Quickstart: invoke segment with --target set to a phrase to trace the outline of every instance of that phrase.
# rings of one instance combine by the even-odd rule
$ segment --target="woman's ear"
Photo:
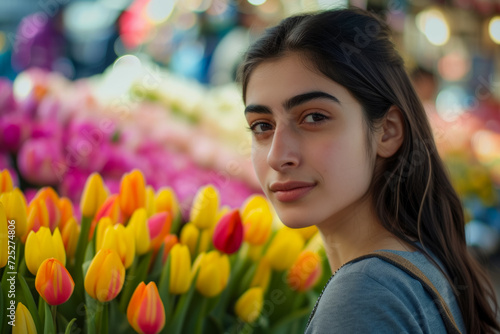
[[[384,158],[387,158],[395,154],[402,144],[404,137],[404,121],[403,116],[401,111],[398,107],[393,105],[389,109],[382,123],[378,134],[377,147],[377,155]]]

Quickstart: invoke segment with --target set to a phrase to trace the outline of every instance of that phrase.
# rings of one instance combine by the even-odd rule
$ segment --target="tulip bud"
[[[66,251],[67,257],[72,258],[75,253],[80,231],[80,227],[76,221],[77,220],[73,217],[66,222],[62,231],[62,238],[64,246]]]
[[[114,194],[107,198],[98,210],[91,224],[89,235],[89,240],[91,240],[95,231],[95,228],[98,222],[104,217],[109,217],[113,223],[122,223],[122,217],[117,194]]]
[[[191,284],[191,258],[188,247],[180,244],[175,244],[172,248],[170,252],[170,292],[173,294],[180,294],[184,293],[188,291]]]
[[[94,217],[98,210],[104,202],[108,196],[108,192],[104,185],[102,178],[98,173],[92,173],[87,180],[81,197],[80,206],[81,213],[83,217],[87,217],[91,218]]]
[[[215,224],[215,220],[217,215],[217,211],[219,206],[219,196],[217,190],[211,185],[209,185],[204,187],[200,188],[195,197],[193,202],[190,214],[190,221],[199,229],[206,229],[211,227]]]
[[[12,178],[8,170],[7,169],[3,169],[0,173],[0,194],[5,192],[9,192],[13,190],[13,183]]]
[[[197,290],[206,297],[213,297],[221,293],[222,291],[227,285],[230,273],[230,265],[228,257],[226,254],[221,254],[215,250],[208,253],[200,253],[193,266],[193,273],[195,273],[199,267],[198,279],[197,277],[196,286]]]
[[[133,235],[135,239],[136,251],[138,255],[144,254],[151,249],[151,242],[149,230],[148,231],[147,213],[145,208],[138,208],[133,214],[127,226],[127,229],[131,230]]]
[[[163,243],[164,247],[162,257],[162,264],[166,264],[165,263],[171,250],[176,243],[177,245],[179,241],[178,240],[177,236],[173,234],[167,234],[169,235],[165,236]]]
[[[169,188],[164,188],[159,191],[155,199],[155,212],[161,212],[165,211],[170,213],[174,219],[180,213],[179,203],[176,194],[172,188],[168,187]]]
[[[149,235],[151,242],[151,246],[156,252],[161,246],[161,244],[166,235],[169,233],[171,227],[172,219],[170,213],[166,212],[160,212],[155,214],[148,219],[148,227]]]
[[[50,258],[43,261],[36,274],[35,283],[36,289],[42,298],[50,305],[58,305],[66,302],[70,297],[74,288],[74,282],[68,271],[60,261],[54,258]]]
[[[299,256],[295,262],[292,266],[287,276],[287,281],[292,290],[302,291],[306,291],[313,287],[319,280],[321,276],[322,272],[322,267],[321,260],[318,254],[309,250],[304,250],[306,251],[301,252]]]
[[[36,199],[41,200],[46,208],[48,216],[48,226],[52,232],[55,228],[59,226],[61,218],[61,212],[59,204],[60,199],[56,192],[55,192],[53,188],[49,187],[45,187],[40,189],[37,193],[32,201]]]
[[[186,223],[182,229],[181,231],[180,238],[180,242],[185,245],[189,247],[190,254],[194,257],[196,255],[195,253],[196,249],[196,245],[200,236],[200,232],[199,231],[195,225],[191,223]]]
[[[148,185],[147,187],[146,185],[145,196],[145,208],[147,212],[147,216],[150,217],[154,214],[155,214],[155,192],[153,188],[153,187]]]
[[[59,207],[61,212],[61,216],[59,226],[60,230],[63,230],[66,223],[70,219],[74,217],[74,213],[73,206],[72,202],[67,198],[62,196],[59,200]]]
[[[4,207],[6,216],[8,220],[14,220],[16,224],[16,237],[22,238],[26,234],[27,228],[27,210],[26,201],[23,194],[16,187],[13,191],[2,193],[0,196],[0,201]]]
[[[7,263],[8,257],[8,240],[9,242],[8,233],[8,223],[7,218],[5,214],[5,210],[2,203],[0,201],[0,268],[4,267]]]
[[[215,247],[222,252],[229,254],[235,253],[240,247],[243,240],[243,227],[240,216],[239,211],[236,209],[229,212],[229,213],[222,217],[215,227],[213,235],[213,243]]]
[[[27,220],[27,233],[22,238],[23,242],[25,242],[28,235],[30,231],[37,232],[42,226],[49,228],[49,217],[46,205],[41,199],[34,198],[31,202],[28,207]]]
[[[237,301],[235,307],[235,312],[239,319],[245,322],[250,323],[254,322],[259,316],[261,312],[263,305],[263,289],[259,287],[255,287],[247,290]]]
[[[16,318],[15,326],[12,327],[12,334],[37,334],[37,330],[33,319],[31,314],[27,308],[20,302],[19,302],[16,309],[15,314],[15,320]]]
[[[272,221],[272,216],[269,210],[262,209],[258,208],[260,209],[255,209],[249,212],[245,218],[243,218],[243,223],[245,232],[244,235],[245,241],[253,245],[263,245],[268,239],[271,233]]]
[[[127,317],[130,324],[138,333],[149,334],[155,334],[161,331],[165,324],[165,313],[164,306],[161,299],[155,282],[151,282],[146,285],[143,281],[137,287],[132,296],[127,309]]]
[[[289,228],[283,227],[276,234],[272,240],[266,253],[265,256],[270,263],[272,268],[275,270],[280,271],[290,268],[304,247],[304,241],[301,235],[296,231]]]
[[[134,259],[135,253],[135,244],[134,237],[131,230],[126,228],[121,224],[117,224],[113,226],[108,226],[105,231],[100,249],[111,249],[116,251],[126,269],[130,267]]]
[[[35,276],[38,270],[38,269],[43,261],[49,258],[55,258],[61,262],[64,266],[66,263],[66,255],[63,241],[58,228],[57,227],[52,235],[51,234],[50,229],[46,227],[41,227],[37,232],[31,231],[27,238],[25,246],[25,260],[28,270]]]
[[[100,301],[101,302],[106,302],[115,298],[121,290],[123,286],[125,275],[125,269],[121,260],[116,251],[109,249],[100,249],[93,259],[89,267],[85,277],[84,286],[86,291],[91,297]]]
[[[136,210],[140,208],[145,208],[146,192],[145,180],[143,174],[138,170],[136,169],[131,172],[123,175],[120,185],[119,199],[120,207],[122,211],[126,217],[130,217],[134,212]]]

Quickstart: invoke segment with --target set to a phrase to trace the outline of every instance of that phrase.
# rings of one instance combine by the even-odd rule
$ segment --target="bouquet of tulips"
[[[198,191],[192,204],[188,222],[183,221],[175,194],[169,187],[156,190],[145,184],[144,176],[138,169],[124,174],[121,180],[119,194],[110,194],[98,173],[91,174],[86,182],[80,204],[81,218],[77,218],[71,202],[48,187],[41,188],[28,204],[22,191],[14,186],[9,171],[0,172],[0,271],[2,282],[0,292],[0,333],[29,333],[135,333],[301,333],[318,295],[317,285],[330,275],[322,275],[327,266],[315,227],[295,231],[283,226],[275,228],[274,216],[265,198],[259,195],[250,196],[240,208],[220,207],[218,190],[212,185],[203,186]]]

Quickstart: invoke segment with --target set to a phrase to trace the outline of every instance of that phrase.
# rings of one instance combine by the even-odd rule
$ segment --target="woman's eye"
[[[308,123],[315,123],[320,122],[324,120],[328,119],[328,117],[322,114],[318,113],[311,113],[304,118],[303,122]]]
[[[263,133],[267,131],[272,130],[272,128],[271,124],[264,122],[257,122],[252,124],[251,123],[250,129],[253,133],[258,134]]]

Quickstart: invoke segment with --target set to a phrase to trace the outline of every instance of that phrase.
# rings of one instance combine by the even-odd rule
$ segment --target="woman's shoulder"
[[[412,277],[404,271],[388,262],[376,257],[368,257],[348,264],[340,268],[325,288],[313,318],[306,333],[320,333],[328,328],[340,331],[350,330],[358,332],[374,330],[381,333],[392,332],[396,329],[402,333],[409,332],[446,333],[439,310],[436,306],[433,299],[418,280]],[[450,285],[437,267],[420,252],[411,252],[391,251],[406,258],[421,270],[435,286],[448,304],[459,326],[463,328],[460,312]]]

